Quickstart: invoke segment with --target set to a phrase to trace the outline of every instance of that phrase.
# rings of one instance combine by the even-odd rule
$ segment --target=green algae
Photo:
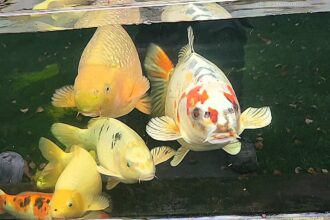
[[[50,64],[52,65],[47,65],[43,70],[35,72],[23,73],[14,73],[10,75],[10,79],[13,83],[12,82],[12,87],[15,92],[19,92],[41,81],[46,81],[59,74],[59,65],[57,64]]]

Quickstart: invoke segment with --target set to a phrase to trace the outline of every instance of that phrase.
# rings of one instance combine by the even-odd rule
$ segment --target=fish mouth
[[[87,107],[83,108],[77,107],[79,111],[78,112],[77,117],[80,114],[85,115],[83,116],[94,117],[101,116],[101,108],[85,108]]]
[[[231,131],[230,132],[216,133],[211,135],[206,141],[210,143],[211,144],[223,144],[228,143],[238,138],[240,138],[237,134]]]
[[[153,176],[149,176],[141,178],[139,179],[142,181],[149,181],[153,179],[154,179],[155,175],[151,175]]]

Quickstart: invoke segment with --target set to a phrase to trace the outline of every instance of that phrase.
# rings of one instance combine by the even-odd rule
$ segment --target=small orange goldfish
[[[52,193],[29,192],[25,192],[15,195],[11,195],[7,194],[0,189],[0,214],[6,213],[6,212],[15,217],[21,219],[51,219],[50,214],[50,208],[49,204],[52,197]]]
[[[76,107],[79,113],[90,117],[105,116],[115,118],[129,113],[135,108],[146,114],[150,114],[150,103],[149,98],[146,93],[150,86],[147,78],[142,75],[142,70],[137,51],[133,42],[123,27],[119,25],[107,25],[98,28],[94,35],[84,50],[79,63],[78,74],[75,80],[74,86],[65,86],[56,90],[52,98],[52,104],[57,107]]]

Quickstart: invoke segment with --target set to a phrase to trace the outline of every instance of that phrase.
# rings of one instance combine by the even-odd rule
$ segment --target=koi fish
[[[81,144],[87,149],[96,149],[98,160],[100,165],[96,169],[101,173],[110,177],[107,185],[107,189],[111,189],[121,182],[126,183],[135,183],[139,181],[148,181],[153,179],[155,175],[155,165],[163,162],[173,157],[175,151],[172,148],[165,146],[155,148],[150,151],[141,137],[136,132],[126,125],[118,120],[111,118],[97,118],[89,120],[88,129],[83,129],[60,123],[52,124],[51,131],[56,138],[67,147]]]
[[[159,47],[153,44],[149,47],[145,61],[145,65],[151,84],[152,114],[159,117],[152,118],[148,123],[146,127],[147,132],[153,139],[164,141],[177,140],[181,145],[171,162],[171,166],[177,166],[189,151],[205,151],[218,149],[222,149],[233,156],[241,150],[241,144],[237,139],[244,129],[254,129],[264,127],[270,124],[272,118],[270,109],[269,107],[255,108],[248,108],[241,114],[240,107],[235,93],[231,84],[225,75],[217,66],[194,51],[193,44],[194,37],[192,28],[188,27],[188,36],[189,44],[180,50],[178,63],[174,69],[172,63],[163,50]]]
[[[50,202],[52,198],[52,193],[29,192],[25,192],[15,195],[11,195],[7,194],[0,189],[0,214],[8,213],[16,218],[23,219],[51,219],[50,214]]]
[[[67,165],[59,177],[56,184],[54,193],[50,204],[51,206],[51,216],[54,218],[76,218],[81,217],[89,211],[96,211],[106,209],[109,205],[109,200],[101,195],[102,191],[102,186],[101,177],[96,168],[97,164],[90,154],[84,149],[78,146],[72,146],[73,157]]]
[[[150,100],[146,93],[149,88],[149,81],[142,74],[141,64],[135,46],[130,37],[122,26],[118,25],[108,25],[99,27],[85,49],[80,60],[77,76],[75,80],[74,86],[65,86],[56,90],[52,98],[52,104],[57,107],[76,107],[78,112],[86,116],[97,117],[95,116],[119,117],[129,113],[135,108],[146,114],[150,114]]]

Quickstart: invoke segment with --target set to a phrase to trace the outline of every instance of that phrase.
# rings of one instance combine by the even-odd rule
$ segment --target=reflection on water
[[[329,54],[329,13],[324,13],[242,19],[230,19],[221,21],[188,22],[130,26],[125,26],[136,46],[142,63],[146,55],[146,47],[152,42],[159,44],[168,52],[170,58],[176,63],[178,51],[187,43],[186,27],[193,26],[195,37],[195,50],[221,68],[232,83],[244,111],[249,106],[259,107],[265,105],[271,106],[273,118],[272,125],[263,129],[246,131],[242,134],[243,148],[240,155],[231,157],[221,151],[199,152],[190,152],[179,166],[174,168],[167,162],[158,166],[156,171],[158,179],[138,184],[121,184],[112,190],[107,192],[113,200],[113,216],[167,216],[178,215],[259,214],[315,211],[320,212],[327,211],[330,203],[329,176],[330,162],[329,133],[329,92],[328,74],[330,67],[328,60]],[[46,33],[4,34],[0,35],[1,70],[0,79],[0,102],[1,110],[0,139],[1,151],[14,151],[21,154],[29,167],[29,176],[25,175],[21,185],[7,185],[2,187],[7,192],[16,193],[37,188],[30,181],[38,169],[42,169],[45,161],[38,148],[39,137],[43,136],[55,141],[49,129],[54,122],[62,122],[82,128],[86,126],[88,118],[77,114],[75,110],[55,108],[50,103],[50,99],[56,88],[73,83],[76,76],[80,57],[86,45],[94,33],[94,28],[85,30],[59,31]],[[155,141],[146,134],[145,127],[150,118],[135,110],[129,114],[119,119],[132,128],[141,136],[150,149],[166,144],[176,149],[179,145],[175,142],[163,142]]]
[[[326,0],[310,0],[302,1],[298,0],[290,1],[274,1],[266,0],[262,1],[238,0],[227,0],[211,1],[207,0],[193,1],[178,1],[174,0],[168,1],[144,1],[122,0],[111,1],[105,0],[48,0],[42,1],[31,0],[27,1],[3,1],[0,16],[0,33],[25,32],[48,31],[79,28],[95,27],[107,24],[146,24],[162,22],[172,22],[202,20],[209,20],[226,19],[231,17],[238,18],[281,14],[321,12],[325,12],[330,10],[330,2]]]

